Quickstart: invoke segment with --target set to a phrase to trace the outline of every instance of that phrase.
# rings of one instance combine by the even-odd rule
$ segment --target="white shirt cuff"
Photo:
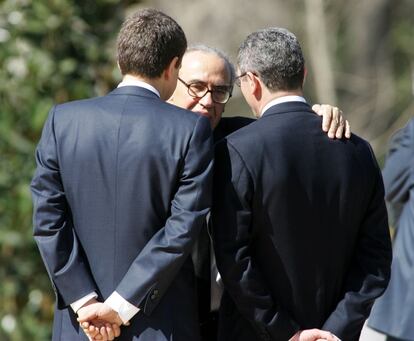
[[[105,300],[105,304],[106,304],[118,313],[120,317],[124,324],[128,322],[132,317],[138,313],[140,309],[137,307],[133,305],[126,300],[119,294],[115,291]]]
[[[90,300],[94,298],[96,298],[99,296],[94,292],[92,292],[87,295],[74,302],[71,304],[70,305],[72,309],[75,313],[85,304]]]

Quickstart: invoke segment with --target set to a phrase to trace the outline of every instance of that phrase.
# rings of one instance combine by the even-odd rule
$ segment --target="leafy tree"
[[[115,40],[128,3],[115,0],[5,0],[0,2],[0,166],[0,340],[50,340],[54,296],[41,259],[32,237],[32,206],[29,185],[34,169],[34,150],[47,114],[54,103],[104,94],[115,85],[119,77],[115,61]]]

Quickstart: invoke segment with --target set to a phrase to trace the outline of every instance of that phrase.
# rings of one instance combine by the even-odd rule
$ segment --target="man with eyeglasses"
[[[224,53],[217,49],[199,44],[190,46],[187,50],[183,58],[176,89],[169,102],[176,105],[196,112],[209,118],[211,126],[214,131],[214,138],[216,142],[231,133],[255,121],[254,119],[245,117],[222,117],[226,104],[232,95],[233,85],[236,79],[233,65]],[[216,340],[217,335],[217,312],[219,308],[222,291],[213,253],[211,251],[211,241],[208,228],[203,228],[192,253],[197,281],[200,327],[202,339],[206,341]],[[314,105],[313,109],[318,111],[319,115],[323,116],[322,122],[323,128],[331,138],[335,137],[340,138],[345,131],[346,138],[350,136],[350,128],[348,122],[344,120],[339,109],[328,105]]]
[[[233,88],[234,83],[240,84],[235,75],[234,67],[225,54],[220,50],[201,44],[198,44],[188,47],[183,59],[175,92],[169,100],[169,102],[176,105],[193,111],[208,117],[217,137],[223,137],[244,125],[252,122],[254,119],[242,117],[227,117],[222,120],[222,115],[225,109],[225,105],[232,96]],[[312,107],[318,115],[322,116],[322,127],[323,131],[327,132],[330,138],[341,138],[344,134],[348,139],[351,135],[349,122],[344,119],[341,111],[337,107],[316,104]],[[221,134],[216,134],[218,129]]]

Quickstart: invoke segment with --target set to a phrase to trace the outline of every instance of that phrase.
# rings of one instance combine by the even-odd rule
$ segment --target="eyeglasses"
[[[241,78],[247,75],[247,72],[245,72],[236,77],[234,82],[239,88],[241,85]]]
[[[216,86],[211,89],[210,90],[205,83],[201,82],[187,83],[178,76],[178,80],[186,86],[188,90],[189,95],[194,98],[201,99],[209,92],[211,93],[212,100],[214,103],[223,104],[227,103],[227,102],[231,96],[231,86],[224,85],[222,86]]]

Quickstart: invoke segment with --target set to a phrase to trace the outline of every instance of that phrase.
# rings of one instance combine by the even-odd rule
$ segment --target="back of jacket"
[[[357,340],[362,326],[370,311],[374,298],[380,295],[388,282],[391,251],[381,175],[369,145],[355,135],[349,140],[330,140],[321,129],[320,120],[305,103],[295,102],[276,105],[270,109],[257,121],[229,136],[217,150],[214,205],[213,214],[217,260],[227,291],[239,313],[252,322],[259,339],[288,340],[298,329],[319,328],[330,330],[343,340]],[[223,208],[225,201],[234,203],[229,207]]]
[[[125,339],[153,340],[170,339],[172,332],[176,330],[175,336],[197,338],[197,325],[195,309],[192,300],[194,294],[193,271],[188,255],[210,205],[210,176],[212,153],[211,130],[207,119],[163,102],[153,92],[137,87],[122,87],[103,97],[59,105],[51,112],[37,151],[38,169],[32,183],[35,203],[35,236],[58,296],[58,307],[70,314],[69,304],[92,291],[97,291],[101,300],[105,299],[115,290],[124,298],[141,309],[121,335]],[[170,314],[178,305],[181,312],[174,319]],[[69,329],[77,329],[76,320]]]
[[[414,263],[414,205],[413,166],[414,138],[414,121],[412,118],[404,128],[395,133],[390,142],[389,150],[383,171],[386,199],[395,215],[395,228],[393,248],[392,276],[389,285],[384,294],[374,305],[369,321],[369,326],[383,333],[398,339],[409,340],[414,338],[414,325],[413,321],[414,311],[414,304],[409,303],[414,301],[414,273],[413,269]]]

